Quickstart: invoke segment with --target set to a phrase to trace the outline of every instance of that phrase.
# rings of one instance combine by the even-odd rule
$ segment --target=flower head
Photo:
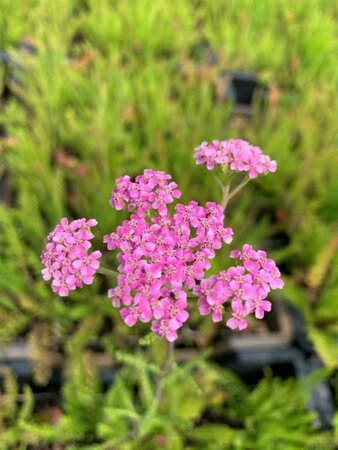
[[[266,299],[271,290],[276,289],[281,289],[284,284],[280,276],[280,272],[277,267],[275,261],[267,257],[267,253],[261,250],[255,251],[250,244],[244,244],[241,250],[233,250],[230,254],[231,258],[236,258],[241,263],[235,266],[232,266],[216,275],[210,277],[201,281],[200,285],[195,287],[193,292],[199,297],[198,304],[201,315],[211,315],[214,322],[221,320],[222,310],[221,305],[230,300],[232,315],[226,322],[227,326],[233,329],[239,328],[241,331],[247,327],[246,316],[253,313],[257,319],[263,319],[265,312],[271,311],[271,302]]]
[[[161,171],[154,171],[150,169],[146,169],[143,174],[136,177],[134,182],[129,176],[123,176],[116,180],[116,187],[113,189],[110,204],[115,210],[122,210],[127,206],[129,211],[135,211],[138,216],[144,217],[150,209],[156,209],[160,215],[166,214],[166,205],[171,203],[182,195],[178,189],[176,183],[170,182],[171,176]]]
[[[171,216],[167,207],[178,195],[175,183],[166,184],[169,176],[145,170],[144,175],[136,178],[137,190],[150,192],[155,190],[157,197],[152,204],[152,215],[146,218],[143,213],[148,207],[140,209],[127,220],[117,227],[116,231],[103,237],[109,251],[118,249],[119,273],[117,287],[108,292],[114,306],[120,309],[121,318],[129,326],[135,325],[137,321],[144,322],[152,321],[151,329],[160,337],[172,340],[177,339],[177,330],[183,326],[189,315],[186,291],[194,287],[198,281],[203,279],[204,273],[210,266],[209,260],[215,256],[215,250],[221,248],[222,244],[231,242],[233,233],[231,227],[224,228],[224,216],[221,206],[209,201],[204,207],[193,201],[187,204],[176,204],[174,212]],[[221,320],[222,301],[218,304],[210,304],[214,320]]]
[[[271,290],[283,288],[281,275],[274,261],[262,250],[255,251],[248,243],[239,250],[233,250],[229,256],[237,260],[237,264],[207,278],[204,273],[212,267],[210,261],[224,244],[229,244],[233,238],[233,229],[224,225],[224,212],[222,206],[213,202],[208,202],[203,206],[194,201],[184,204],[177,203],[172,209],[168,207],[182,195],[176,184],[166,172],[147,169],[133,180],[127,175],[117,179],[109,204],[116,210],[126,209],[131,212],[129,219],[125,220],[111,233],[104,236],[103,240],[109,251],[117,250],[118,271],[117,285],[107,291],[113,306],[119,309],[122,319],[129,328],[139,322],[150,323],[150,328],[158,336],[173,342],[178,336],[178,331],[188,319],[188,292],[198,297],[194,302],[202,316],[210,315],[214,322],[222,321],[226,306],[231,307],[231,317],[224,320],[229,328],[244,330],[247,326],[247,315],[254,314],[257,319],[263,319],[265,312],[271,311],[271,304],[267,297]],[[44,280],[52,280],[52,290],[62,296],[67,296],[70,291],[92,283],[94,275],[100,265],[101,252],[97,251],[90,253],[92,234],[90,229],[98,223],[93,219],[80,219],[69,222],[64,217],[46,239],[41,259],[45,267],[42,272]],[[225,141],[204,142],[194,150],[196,163],[205,165],[209,171],[218,165],[224,169],[246,173],[249,178],[275,171],[278,165],[258,148],[243,140],[232,139]],[[244,180],[237,189],[241,188],[248,180]]]
[[[91,246],[90,240],[94,237],[90,229],[98,223],[95,219],[81,219],[75,220],[69,223],[66,218],[62,218],[60,222],[50,234],[45,238],[45,248],[41,255],[42,264],[46,267],[42,271],[43,278],[47,281],[52,279],[52,290],[63,297],[68,295],[70,291],[81,287],[85,284],[92,284],[94,276],[100,265],[101,252],[97,251],[87,253]]]
[[[237,139],[231,139],[223,141],[213,140],[209,145],[206,141],[195,149],[195,160],[197,165],[205,165],[208,170],[213,170],[215,166],[220,166],[236,172],[245,172],[251,180],[260,175],[277,171],[277,161],[271,160],[269,156],[264,154],[260,148],[252,145],[245,140]]]

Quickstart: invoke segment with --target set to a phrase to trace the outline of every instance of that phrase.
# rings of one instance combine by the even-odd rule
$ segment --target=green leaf
[[[212,442],[222,446],[226,445],[231,446],[232,442],[233,443],[236,431],[225,425],[219,424],[206,424],[195,428],[187,435],[194,441],[208,443]]]
[[[34,397],[33,392],[30,386],[26,385],[24,388],[23,394],[24,396],[24,400],[19,412],[18,417],[19,424],[22,421],[28,421],[31,417],[34,407]]]
[[[338,329],[334,330],[331,332],[328,330],[323,330],[313,327],[312,326],[309,330],[310,337],[314,343],[316,350],[325,363],[328,367],[333,369],[338,367]]]

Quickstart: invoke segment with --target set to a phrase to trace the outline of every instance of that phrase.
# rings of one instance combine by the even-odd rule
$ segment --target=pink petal
[[[239,321],[235,318],[230,318],[226,323],[227,326],[231,329],[236,329],[239,325]]]

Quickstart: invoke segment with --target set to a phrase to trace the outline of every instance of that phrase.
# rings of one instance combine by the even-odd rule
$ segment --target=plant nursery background
[[[330,0],[0,0],[0,446],[0,450],[35,449],[89,449],[244,450],[335,449],[338,437],[338,416],[334,409],[338,399],[338,101],[338,3]],[[300,355],[309,369],[300,376],[293,356],[285,366],[265,364],[251,376],[243,376],[241,364],[231,365],[225,353],[213,354],[216,344],[231,337],[207,318],[193,317],[191,328],[178,339],[178,355],[196,354],[191,360],[186,355],[166,384],[163,403],[136,438],[131,431],[152,402],[153,376],[163,358],[164,342],[150,339],[146,327],[126,328],[107,296],[110,281],[98,274],[93,285],[74,292],[65,300],[56,296],[42,279],[40,257],[44,238],[62,218],[95,217],[100,223],[94,245],[103,252],[102,236],[113,231],[127,215],[108,206],[115,179],[126,174],[134,177],[147,168],[169,172],[183,193],[181,201],[220,201],[219,188],[208,171],[195,165],[192,150],[204,140],[242,138],[258,146],[279,163],[277,173],[256,179],[228,205],[225,224],[235,229],[234,249],[246,242],[267,250],[281,269],[285,286],[277,298],[293,315],[292,355]],[[213,270],[221,271],[227,257],[222,251],[217,254]],[[117,263],[111,255],[104,262],[115,270]],[[260,336],[265,325],[255,324],[252,330]],[[275,354],[287,350],[275,347]]]

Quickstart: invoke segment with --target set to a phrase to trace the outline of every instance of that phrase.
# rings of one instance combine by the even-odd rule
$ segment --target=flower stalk
[[[171,367],[174,362],[174,342],[172,342],[166,341],[166,350],[164,364],[161,370],[157,379],[155,390],[155,400],[158,406],[161,402],[163,393],[163,387],[165,378],[169,372]]]
[[[231,197],[230,194],[230,181],[227,185],[223,186],[222,191],[222,197],[221,204],[223,211],[224,212],[225,212],[227,205]]]
[[[118,272],[115,271],[111,269],[104,267],[101,266],[97,271],[97,273],[99,273],[103,275],[106,275],[110,277],[117,278],[118,274],[119,276]]]

